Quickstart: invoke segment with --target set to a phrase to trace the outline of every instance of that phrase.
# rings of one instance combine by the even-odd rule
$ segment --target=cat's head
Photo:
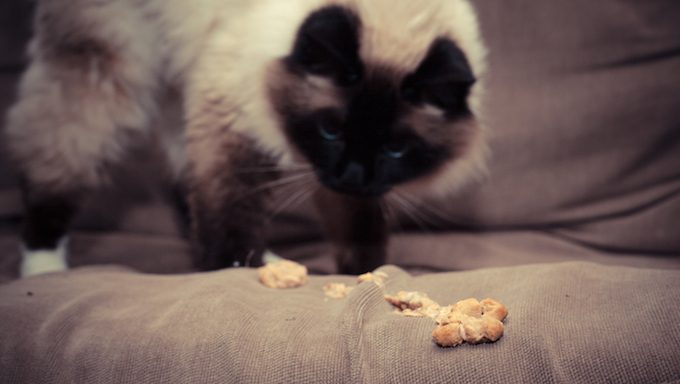
[[[389,2],[374,0],[374,4],[394,4],[392,10],[385,10],[367,1],[327,5],[313,11],[299,27],[289,54],[269,70],[269,94],[283,130],[291,145],[311,165],[323,185],[338,192],[362,196],[379,196],[398,186],[419,186],[439,183],[444,188],[455,187],[483,167],[485,147],[483,128],[477,121],[473,95],[483,68],[483,48],[479,44],[474,15],[460,12],[471,8],[450,8],[435,1],[436,9],[427,9],[427,2]],[[458,22],[465,27],[452,28]]]

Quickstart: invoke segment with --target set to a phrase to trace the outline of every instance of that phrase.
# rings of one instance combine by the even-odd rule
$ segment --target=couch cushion
[[[680,306],[674,305],[680,286],[680,271],[660,271],[574,262],[425,275],[414,278],[394,266],[381,269],[389,275],[385,291],[420,290],[444,305],[469,297],[498,299],[509,307],[505,333],[498,343],[442,349],[431,343],[432,319],[401,317],[383,300],[383,291],[371,283],[359,285],[346,299],[325,300],[321,289],[327,282],[353,283],[353,278],[345,276],[312,277],[306,286],[289,290],[273,290],[259,284],[254,270],[242,269],[190,275],[161,276],[145,275],[122,269],[90,268],[15,281],[0,287],[0,369],[3,382],[65,382],[110,383],[177,382],[260,383],[440,383],[463,382],[549,382],[580,383],[605,382],[657,383],[680,379],[680,321]]]
[[[395,230],[405,232],[392,243],[390,261],[405,266],[432,269],[462,269],[532,262],[576,259],[655,267],[680,266],[680,122],[677,111],[680,100],[680,26],[680,3],[674,0],[629,1],[625,0],[589,1],[476,0],[483,32],[491,51],[487,111],[493,136],[490,174],[485,182],[468,188],[462,195],[443,201],[425,203],[430,208],[420,208],[418,214],[428,216],[426,229],[435,232],[414,238],[413,234],[423,230],[405,215]],[[158,166],[138,164],[148,162],[135,157],[134,171],[125,173],[114,191],[105,191],[86,207],[77,221],[71,242],[74,265],[118,262],[146,271],[181,272],[188,268],[188,247],[178,234],[166,195],[156,177]],[[269,236],[275,250],[306,262],[320,273],[335,270],[328,245],[324,242],[309,204],[294,210],[287,210],[277,217]],[[15,237],[20,209],[18,193],[0,156],[0,281],[15,275],[18,245]],[[0,47],[7,47],[7,63],[19,64],[22,45],[28,29],[27,6],[22,0],[11,0],[2,6],[13,11],[1,14],[13,22],[1,24]],[[12,96],[17,73],[0,73],[0,111],[4,111]]]

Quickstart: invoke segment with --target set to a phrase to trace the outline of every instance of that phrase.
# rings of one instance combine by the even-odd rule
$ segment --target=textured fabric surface
[[[431,321],[396,317],[371,285],[361,287],[345,300],[324,302],[320,287],[327,281],[351,281],[346,277],[313,277],[308,286],[289,292],[270,291],[259,285],[250,270],[172,276],[144,275],[121,269],[90,268],[14,282],[18,264],[18,231],[21,213],[19,192],[0,151],[0,284],[0,330],[0,382],[248,382],[509,382],[614,382],[649,383],[679,380],[678,310],[680,255],[680,113],[680,3],[676,0],[511,0],[476,0],[484,35],[490,48],[490,71],[487,108],[493,155],[488,179],[450,200],[431,202],[403,217],[390,244],[389,261],[412,271],[479,270],[470,272],[433,274],[413,278],[390,267],[390,290],[421,289],[443,303],[473,296],[498,298],[510,307],[506,336],[495,344],[442,350],[430,343]],[[97,194],[85,204],[75,224],[71,240],[71,265],[120,264],[148,273],[190,273],[188,243],[180,236],[153,150],[143,145],[110,189]],[[278,215],[268,236],[275,251],[305,263],[313,272],[332,273],[335,269],[329,244],[323,240],[312,207],[306,204]],[[0,5],[0,111],[3,115],[13,96],[27,31],[28,0],[4,0]],[[590,264],[584,261],[631,266],[619,267]],[[500,269],[494,267],[553,262]]]
[[[359,285],[346,299],[324,300],[322,287],[326,282],[354,282],[347,276],[312,277],[308,285],[292,290],[272,290],[259,284],[254,270],[230,270],[200,275],[152,276],[115,268],[91,268],[17,281],[0,287],[0,383],[78,382],[95,383],[185,382],[190,383],[436,383],[469,382],[655,383],[680,379],[680,307],[675,305],[680,287],[680,271],[661,271],[573,262],[436,274],[412,277],[396,267],[382,268],[389,276],[385,291],[420,290],[444,305],[469,297],[498,299],[509,307],[505,335],[497,343],[441,349],[429,339],[435,323],[429,319],[401,317],[383,300],[383,292],[372,283]]]
[[[680,101],[680,4],[675,0],[628,1],[553,0],[539,2],[528,0],[477,0],[481,24],[490,52],[487,110],[492,139],[493,156],[487,180],[446,201],[430,202],[405,216],[395,230],[406,234],[394,238],[388,262],[411,268],[449,270],[550,261],[591,260],[605,263],[667,268],[680,266],[680,116],[677,112]],[[148,272],[189,272],[188,247],[179,236],[163,185],[158,179],[153,150],[145,145],[112,189],[98,195],[82,209],[71,240],[73,265],[120,263]],[[305,205],[277,216],[269,236],[273,248],[287,256],[304,261],[316,272],[333,273],[334,265],[328,244],[324,242],[311,206]],[[4,110],[11,100],[17,72],[10,70],[23,62],[19,48],[27,33],[27,3],[20,0],[5,1],[0,42],[6,70],[0,77],[0,109]],[[18,261],[16,234],[20,211],[18,191],[0,158],[0,282],[14,278]],[[435,233],[421,236],[421,225]]]
[[[610,252],[661,254],[680,254],[680,118],[678,114],[680,101],[680,3],[674,0],[631,1],[627,0],[588,1],[478,0],[482,26],[488,39],[491,63],[488,97],[489,123],[493,132],[491,175],[487,181],[447,205],[446,215],[488,229],[542,228],[549,235]]]

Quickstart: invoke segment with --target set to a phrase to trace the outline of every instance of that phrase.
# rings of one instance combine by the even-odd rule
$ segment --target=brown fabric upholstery
[[[346,300],[324,302],[320,290],[324,282],[350,280],[346,277],[314,277],[308,287],[284,292],[266,290],[257,283],[251,270],[168,276],[145,275],[126,270],[93,268],[11,282],[16,277],[21,206],[15,181],[0,152],[0,284],[0,347],[0,382],[317,382],[449,382],[457,377],[463,382],[643,382],[680,381],[679,306],[674,304],[680,290],[680,84],[680,3],[675,0],[550,0],[476,0],[484,33],[491,51],[487,119],[493,133],[490,173],[488,179],[445,201],[427,202],[417,212],[419,222],[403,217],[390,244],[389,262],[413,272],[471,270],[466,272],[430,274],[415,279],[391,267],[392,289],[420,289],[447,303],[470,296],[499,298],[511,307],[506,336],[498,344],[442,350],[429,343],[430,322],[395,317],[374,288],[362,287]],[[117,263],[145,273],[191,273],[188,244],[179,234],[164,181],[159,176],[156,151],[150,146],[140,147],[113,187],[94,196],[84,207],[71,236],[71,260],[74,267]],[[307,264],[315,273],[334,273],[330,247],[319,232],[312,208],[307,205],[279,214],[268,235],[273,250]],[[26,1],[10,0],[0,6],[0,112],[12,101],[26,28]]]
[[[489,92],[490,125],[494,133],[492,174],[487,182],[451,204],[451,214],[489,229],[528,227],[542,229],[550,236],[584,244],[607,251],[678,254],[680,250],[680,231],[677,226],[680,209],[680,125],[677,108],[680,104],[680,32],[680,6],[672,0],[641,2],[614,0],[595,3],[586,0],[537,2],[526,0],[498,1],[478,1],[491,52],[491,88]]]
[[[665,267],[677,265],[680,252],[680,134],[677,107],[680,103],[680,30],[676,21],[680,16],[680,7],[672,0],[641,2],[613,0],[592,5],[588,0],[535,2],[516,0],[510,3],[499,1],[477,1],[482,26],[490,51],[490,71],[487,107],[492,135],[493,160],[487,180],[446,201],[430,202],[419,210],[421,224],[405,216],[397,228],[407,234],[395,237],[388,261],[403,266],[439,270],[465,269],[489,266],[578,259],[618,264]],[[183,272],[190,270],[187,243],[180,239],[163,185],[157,176],[157,152],[147,145],[140,147],[115,187],[100,194],[84,208],[71,241],[73,265],[120,263],[146,271]],[[273,248],[286,256],[304,260],[317,272],[334,272],[330,250],[319,230],[310,206],[279,214],[269,236]],[[26,36],[26,5],[15,0],[3,5],[19,17],[9,19],[0,42],[7,47],[6,63],[22,63],[16,43]],[[0,166],[0,213],[5,233],[14,231],[20,211],[18,196],[5,167]],[[18,258],[16,241],[10,236],[1,238],[4,280],[12,278]],[[15,72],[4,75],[0,100],[5,106],[12,100]],[[432,232],[423,234],[422,225]]]
[[[567,263],[490,269],[412,277],[394,266],[381,269],[389,275],[386,291],[417,290],[427,292],[439,303],[451,303],[470,297],[499,299],[509,307],[505,335],[497,343],[442,349],[432,343],[433,320],[401,317],[383,298],[383,292],[372,283],[361,284],[345,299],[325,300],[321,287],[328,282],[354,283],[352,277],[314,276],[306,286],[290,290],[274,290],[260,285],[253,270],[228,270],[212,273],[174,276],[145,275],[117,268],[91,268],[17,281],[3,287],[0,305],[0,368],[3,382],[30,383],[46,382],[107,383],[351,383],[553,382],[574,383],[610,382],[657,383],[680,379],[678,356],[680,329],[676,301],[680,283],[677,272],[577,263]]]

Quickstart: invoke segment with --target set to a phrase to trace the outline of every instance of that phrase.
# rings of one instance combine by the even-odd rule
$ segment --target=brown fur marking
[[[190,186],[189,200],[192,214],[194,239],[197,243],[200,253],[195,261],[198,267],[205,270],[210,270],[233,266],[235,261],[241,266],[261,264],[261,256],[265,249],[264,230],[268,215],[267,206],[271,195],[270,190],[260,188],[264,183],[274,180],[279,176],[277,172],[252,172],[249,168],[261,166],[270,166],[275,163],[272,158],[256,149],[253,140],[232,132],[220,137],[210,138],[219,141],[220,151],[210,158],[211,164],[201,166],[205,171],[199,174],[193,171]]]

